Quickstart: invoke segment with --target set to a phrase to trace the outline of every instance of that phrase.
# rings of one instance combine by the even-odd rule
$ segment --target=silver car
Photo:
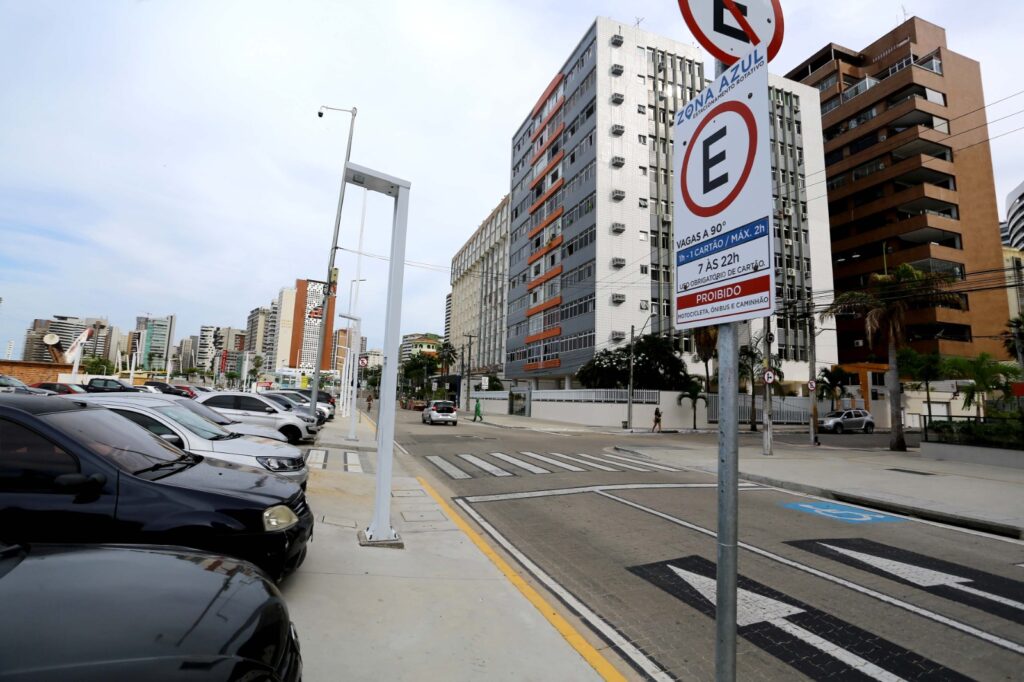
[[[868,411],[857,409],[831,412],[818,420],[819,431],[830,431],[837,434],[841,434],[845,432],[861,430],[865,433],[870,434],[874,432],[875,426],[872,415]]]
[[[422,419],[423,423],[436,424],[448,424],[457,425],[458,419],[457,410],[453,402],[444,400],[431,400],[424,409],[422,415]]]
[[[302,453],[295,447],[278,441],[232,433],[176,403],[161,397],[139,394],[135,396],[121,396],[100,394],[67,399],[103,406],[132,421],[175,446],[194,454],[263,469],[285,477],[304,486],[308,477],[308,471]]]
[[[319,393],[317,405],[319,411],[326,412],[326,419],[330,420],[334,419],[336,411],[335,406],[328,401],[319,400],[320,397],[326,395],[323,393]],[[284,394],[297,400],[303,405],[308,407],[310,403],[310,397],[300,392],[286,389],[282,389],[275,393]]]
[[[273,429],[285,436],[291,444],[295,445],[301,442],[314,440],[318,431],[318,427],[314,419],[305,414],[299,414],[288,408],[259,394],[237,391],[231,391],[202,393],[196,396],[195,402],[211,407],[230,418],[246,423]]]

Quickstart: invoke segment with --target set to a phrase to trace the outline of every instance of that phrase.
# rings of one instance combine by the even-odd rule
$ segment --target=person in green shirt
[[[482,415],[482,407],[479,398],[477,398],[475,404],[474,415],[473,420],[474,422],[479,421],[483,422]]]

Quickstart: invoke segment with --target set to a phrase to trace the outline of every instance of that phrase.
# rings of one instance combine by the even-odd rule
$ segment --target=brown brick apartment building
[[[980,64],[947,48],[945,29],[914,17],[859,52],[830,43],[786,76],[820,89],[827,178],[808,178],[808,192],[828,193],[836,293],[864,288],[872,274],[906,262],[921,270],[946,272],[960,280],[957,286],[966,287],[1002,268],[999,223]],[[911,311],[908,321],[908,338],[919,351],[965,356],[986,352],[1003,358],[1001,343],[992,337],[1001,332],[1007,320],[1007,294],[1003,289],[967,293],[961,309],[941,308]],[[840,362],[848,363],[886,357],[882,338],[873,347],[866,341],[862,320],[838,319]]]

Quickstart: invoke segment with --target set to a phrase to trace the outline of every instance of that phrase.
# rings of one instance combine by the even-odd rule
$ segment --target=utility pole
[[[772,384],[764,380],[764,395],[763,418],[764,426],[762,456],[773,456],[773,432],[772,409]],[[763,362],[765,372],[771,369],[772,347],[772,329],[770,317],[764,317]]]
[[[457,397],[461,400],[463,397],[461,394],[461,384],[462,380],[466,377],[466,367],[465,344],[460,345],[460,349],[459,353],[461,365],[460,380],[459,391],[460,389],[460,395]],[[468,398],[466,401],[466,408],[468,411]]]
[[[813,308],[808,300],[809,313],[808,318],[809,366],[809,381],[816,381],[817,372],[816,369],[816,328]],[[812,446],[818,445],[817,425],[818,417],[818,407],[817,394],[816,390],[810,390],[811,413],[810,424],[810,441]]]
[[[634,357],[635,351],[634,347],[635,331],[635,325],[631,325],[630,330],[630,346],[628,391],[627,402],[627,428],[632,431],[633,423],[632,419],[633,413],[633,396],[634,374]]]
[[[469,339],[468,344],[468,362],[466,366],[467,375],[467,382],[465,408],[468,412],[470,408],[470,395],[472,388],[471,384],[472,366],[472,344],[473,340],[478,335],[468,334],[463,335]]]

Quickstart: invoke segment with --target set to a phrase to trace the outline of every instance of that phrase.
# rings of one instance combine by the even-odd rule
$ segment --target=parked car
[[[306,413],[302,414],[295,413],[288,402],[282,405],[259,394],[243,392],[210,392],[197,395],[196,402],[206,405],[231,418],[247,423],[274,429],[286,437],[289,443],[294,445],[304,441],[314,440],[318,431],[316,421]]]
[[[9,544],[0,541],[0,644],[1,678],[39,682],[62,682],[66,680],[272,680],[276,682],[299,682],[303,670],[298,637],[280,592],[252,563],[180,547],[108,545]]]
[[[286,408],[291,410],[300,415],[309,416],[315,416],[317,425],[319,426],[323,425],[327,418],[327,412],[319,408],[314,411],[309,405],[308,401],[304,404],[300,401],[299,396],[289,395],[274,391],[276,392],[265,392],[260,394]]]
[[[163,392],[158,389],[157,387],[148,385],[143,385],[141,386],[137,386],[140,392],[149,395],[163,395]]]
[[[453,402],[444,400],[431,400],[424,409],[422,415],[422,419],[423,423],[436,424],[448,424],[457,425],[457,410]]]
[[[323,398],[327,394],[320,393],[318,396],[317,405],[318,411],[325,413],[327,421],[334,419],[336,409],[334,403],[325,401]],[[282,389],[276,392],[285,395],[297,401],[304,406],[308,408],[311,403],[312,398],[296,390],[288,389]]]
[[[198,394],[201,393],[214,392],[212,388],[204,386],[196,385],[187,385],[191,388]]]
[[[328,401],[332,406],[336,406],[336,397],[325,391],[318,391],[318,402]],[[303,395],[310,399],[312,398],[312,389],[291,388],[286,390]]]
[[[137,396],[95,395],[75,399],[91,404],[101,405],[128,419],[175,446],[193,454],[264,469],[287,478],[304,486],[308,478],[308,470],[301,452],[293,446],[277,441],[233,433],[173,402],[169,401],[163,396]]]
[[[13,376],[5,375],[0,375],[0,393],[16,393],[30,395],[53,395],[54,392],[44,389],[31,387],[25,384]]]
[[[192,391],[187,392],[179,387],[173,386],[165,382],[151,380],[144,382],[144,386],[153,387],[157,389],[160,393],[185,397],[192,397]]]
[[[314,521],[302,490],[295,482],[263,470],[187,453],[115,413],[78,399],[8,395],[0,397],[0,534],[5,542],[145,543],[181,545],[246,559],[260,566],[274,579],[282,578],[302,563]],[[119,584],[128,577],[116,564],[109,568],[110,578]]]
[[[173,387],[180,390],[185,392],[189,398],[194,398],[198,395],[197,391],[190,386],[186,384],[174,384]]]
[[[874,432],[875,428],[874,420],[871,414],[865,410],[852,409],[832,412],[818,420],[819,430],[828,431],[839,434],[849,431],[861,430],[865,433],[870,434]]]
[[[101,378],[97,377],[91,379],[84,386],[87,392],[92,393],[133,392],[143,392],[140,388],[133,386],[122,380],[113,378]]]
[[[87,392],[81,385],[77,384],[50,382],[38,382],[30,386],[33,388],[43,389],[58,395],[68,395],[83,394]]]
[[[186,409],[220,426],[228,431],[246,436],[251,436],[268,439],[280,442],[287,442],[287,438],[278,431],[271,428],[243,422],[230,418],[217,410],[194,400],[179,396],[164,394],[157,392],[153,394],[142,394],[148,398],[159,396],[163,399]]]

